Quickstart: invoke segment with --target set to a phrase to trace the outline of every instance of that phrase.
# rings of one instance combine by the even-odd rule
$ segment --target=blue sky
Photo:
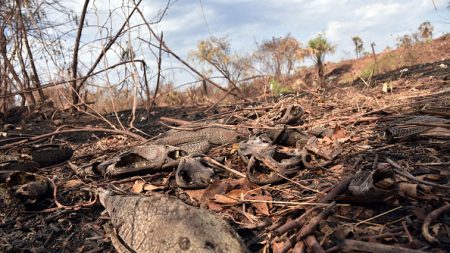
[[[337,46],[335,54],[325,60],[337,61],[355,57],[351,37],[357,35],[363,39],[367,51],[373,41],[376,45],[376,51],[380,52],[388,46],[395,47],[396,37],[414,32],[423,21],[430,21],[434,27],[434,38],[450,32],[450,11],[446,8],[449,0],[434,0],[437,10],[435,10],[432,0],[380,0],[376,1],[358,0],[266,0],[262,1],[252,0],[172,0],[173,3],[160,23],[152,26],[158,32],[163,31],[166,44],[182,58],[187,59],[190,51],[196,48],[199,41],[212,35],[218,37],[228,36],[233,49],[242,54],[250,53],[256,49],[256,43],[290,34],[304,44],[319,33],[324,32],[329,40]],[[88,43],[81,53],[83,62],[88,66],[98,54],[105,42],[106,30],[114,34],[124,22],[124,13],[128,13],[131,9],[121,7],[124,1],[108,0],[96,0],[90,3],[90,11],[87,20],[89,24],[106,25],[110,28],[99,31],[97,26],[86,28],[83,32],[82,42]],[[138,38],[150,38],[143,29],[130,36],[122,36],[118,41],[122,46],[132,42],[137,58],[145,59],[151,68],[150,77],[155,75],[155,56]],[[180,65],[174,58],[165,58],[163,64],[165,77],[178,85],[196,80],[191,74],[179,70]],[[163,0],[143,0],[141,7],[148,21],[154,20],[168,2]],[[120,49],[108,53],[107,64],[113,64],[119,61]],[[80,13],[82,6],[82,1],[68,1],[74,11]],[[141,23],[139,16],[135,14],[132,24]],[[113,19],[107,19],[109,10],[113,10]],[[99,44],[98,38],[103,38],[103,44]],[[97,44],[88,44],[95,40]]]
[[[356,0],[343,0],[339,1],[331,0],[266,0],[262,1],[250,0],[178,0],[168,11],[161,23],[155,27],[160,31],[164,31],[164,37],[167,45],[182,56],[187,57],[190,50],[194,49],[199,41],[211,35],[218,37],[228,36],[234,50],[244,54],[249,53],[256,49],[256,43],[276,37],[284,36],[289,33],[304,44],[318,33],[325,32],[327,38],[337,46],[335,55],[328,56],[327,60],[336,61],[355,57],[351,37],[357,35],[361,37],[365,44],[365,49],[369,51],[372,41],[376,44],[376,52],[382,51],[386,46],[395,47],[396,37],[414,32],[423,21],[430,21],[434,27],[434,38],[450,31],[450,11],[446,8],[449,1],[435,0],[437,11],[431,0],[403,0],[399,1],[383,0],[376,1]],[[148,15],[152,15],[151,7],[155,1],[145,0],[143,7]],[[186,77],[181,73],[174,73],[174,79],[178,84],[180,79],[176,75]]]
[[[450,31],[450,12],[446,7],[449,1],[435,0],[437,12],[431,0],[413,0],[399,1],[381,0],[377,1],[355,0],[343,0],[339,1],[331,0],[266,0],[262,1],[250,0],[180,0],[172,6],[158,28],[164,31],[167,42],[174,50],[183,54],[195,47],[198,41],[212,35],[219,37],[228,35],[234,49],[243,52],[249,52],[255,49],[255,41],[260,42],[275,37],[283,36],[289,33],[300,41],[304,43],[318,33],[325,32],[330,41],[338,46],[336,53],[331,59],[337,60],[354,56],[353,47],[351,37],[358,34],[369,48],[370,43],[375,42],[377,50],[382,50],[388,45],[394,48],[396,36],[414,32],[423,21],[430,21],[435,28],[434,35],[439,36]],[[144,9],[155,1],[144,0]]]

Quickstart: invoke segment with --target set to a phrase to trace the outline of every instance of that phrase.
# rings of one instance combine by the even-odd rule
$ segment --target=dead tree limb
[[[203,80],[207,80],[214,86],[220,90],[226,93],[229,92],[229,91],[221,86],[217,83],[208,78],[202,74],[193,67],[174,52],[170,49],[151,27],[140,9],[136,9],[144,21],[148,29],[151,33],[158,41],[163,47],[166,52],[171,55],[190,70],[193,72]],[[234,96],[244,100],[248,102],[250,102],[250,100],[238,94],[231,92],[229,93]],[[152,44],[150,43],[150,45],[154,45]]]
[[[302,215],[298,218],[287,222],[274,231],[274,234],[277,236],[281,235],[293,229],[299,228],[303,225],[302,229],[298,232],[296,237],[286,243],[283,249],[283,252],[288,252],[299,241],[304,237],[310,234],[321,220],[327,216],[331,210],[331,206],[334,206],[334,201],[332,204],[320,213],[318,215],[318,207],[314,207],[308,210]],[[343,179],[331,190],[323,197],[317,203],[327,203],[335,199],[337,195],[338,195],[345,191],[350,183],[354,176],[352,175]],[[308,216],[313,216],[311,215],[317,216],[312,219],[308,224],[304,226],[305,222],[301,221]],[[362,157],[358,157],[358,158],[351,168],[354,170],[362,160]]]
[[[27,93],[24,92],[25,88],[23,83],[19,77],[7,55],[7,44],[5,32],[5,28],[2,24],[2,26],[0,26],[0,53],[3,58],[4,64],[6,65],[7,69],[12,76],[12,77],[17,84],[21,91],[21,92],[18,93],[22,98],[25,102]],[[28,95],[31,94],[30,92]]]
[[[306,236],[312,233],[318,226],[321,220],[325,219],[330,213],[333,208],[334,208],[336,204],[337,203],[333,202],[326,208],[316,216],[312,219],[311,219],[307,225],[303,226],[299,232],[297,234],[297,241],[299,241],[305,237]]]
[[[98,74],[114,68],[118,66],[135,62],[140,62],[144,67],[147,66],[144,60],[130,60],[129,61],[125,61],[112,65],[108,67],[92,73],[89,75],[84,76],[73,79],[66,80],[55,82],[51,82],[47,83],[41,87],[37,88],[29,89],[17,92],[13,92],[3,95],[0,96],[0,98],[5,98],[12,97],[17,95],[21,95],[41,89],[45,89],[51,87],[72,82],[73,81],[81,80],[88,77],[94,76]],[[147,85],[147,79],[146,72],[144,72],[144,79]]]
[[[316,253],[325,253],[325,251],[317,240],[315,236],[313,235],[309,235],[305,240],[306,243],[308,247],[311,251],[311,252]]]
[[[111,48],[122,33],[122,32],[128,23],[134,13],[138,8],[142,0],[140,0],[135,6],[128,16],[127,17],[125,21],[122,25],[120,29],[116,32],[115,36],[110,40],[108,42],[102,50],[97,58],[94,63],[88,71],[85,77],[81,79],[77,86],[75,90],[78,93],[88,78],[94,71],[97,66],[100,62],[102,58],[106,55],[107,51]],[[73,101],[73,104],[78,104],[79,98],[77,95],[76,100],[77,101]]]
[[[30,66],[33,73],[32,77],[31,79],[36,89],[41,87],[41,84],[35,63],[32,51],[29,42],[27,33],[22,14],[21,4],[22,0],[18,0],[16,1],[19,14],[18,15],[18,19],[20,24],[20,28],[22,31],[22,38],[24,42],[28,57],[30,61]],[[42,90],[40,89],[38,91],[39,96],[39,100],[41,101],[45,100],[45,96]]]
[[[387,158],[386,161],[395,168],[394,172],[399,175],[404,177],[415,182],[420,183],[426,185],[432,186],[437,188],[450,189],[450,186],[446,185],[443,185],[432,182],[422,180],[415,177],[409,173],[408,172],[404,172],[402,167],[391,159]]]
[[[78,132],[104,132],[124,135],[128,136],[140,141],[146,141],[147,139],[141,136],[131,132],[130,131],[113,129],[99,128],[77,128],[75,129],[71,129],[56,131],[36,136],[31,137],[23,140],[8,144],[0,147],[0,150],[4,150],[8,149],[22,145],[26,143],[43,139],[53,136],[61,134],[71,133]]]
[[[83,28],[84,26],[84,22],[87,11],[87,9],[90,0],[85,0],[82,12],[80,18],[80,20],[74,47],[73,55],[72,70],[72,75],[73,81],[71,81],[72,90],[71,95],[72,93],[72,102],[75,106],[79,101],[78,92],[77,78],[78,74],[78,58],[79,46]]]
[[[156,101],[156,97],[160,86],[161,72],[162,53],[162,49],[163,45],[162,43],[163,39],[163,32],[161,32],[161,38],[159,47],[158,60],[158,69],[157,80],[155,89],[154,94],[152,99],[150,108],[148,110],[148,117],[153,108],[155,105]]]
[[[17,55],[18,61],[22,71],[23,80],[21,81],[23,82],[26,89],[30,89],[31,88],[30,83],[30,78],[27,72],[27,68],[25,62],[22,51],[22,44],[20,43],[22,34],[21,33],[23,32],[18,32],[15,34],[16,40],[15,44]],[[35,105],[36,101],[34,95],[32,93],[28,94],[31,101],[28,101]]]
[[[387,245],[379,243],[366,242],[347,239],[349,240],[343,240],[338,249],[344,252],[357,252],[364,251],[362,252],[384,253],[425,253],[425,251],[411,249],[409,248],[398,247],[400,246]]]

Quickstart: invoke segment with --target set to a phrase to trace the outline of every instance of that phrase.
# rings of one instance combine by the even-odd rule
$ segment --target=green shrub
[[[284,94],[293,93],[294,91],[292,88],[281,85],[277,80],[273,79],[272,79],[269,81],[270,89],[273,93],[275,96],[279,96]]]

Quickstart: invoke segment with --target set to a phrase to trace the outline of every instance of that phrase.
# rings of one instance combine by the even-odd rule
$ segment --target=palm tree
[[[309,40],[308,44],[309,48],[309,56],[311,57],[315,64],[319,81],[322,87],[323,83],[324,73],[323,68],[323,64],[325,57],[326,54],[330,54],[335,52],[335,46],[333,45],[326,39],[324,34],[320,33],[314,38],[310,40]]]
[[[354,43],[355,47],[355,52],[358,59],[361,55],[362,50],[363,52],[363,43],[362,39],[358,36],[354,36],[353,38],[352,36],[352,39]]]

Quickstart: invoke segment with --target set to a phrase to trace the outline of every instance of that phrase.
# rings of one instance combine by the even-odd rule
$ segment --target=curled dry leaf
[[[70,189],[81,185],[84,183],[81,180],[77,179],[67,180],[63,185],[63,188],[68,189]]]
[[[140,193],[143,192],[145,183],[143,180],[136,180],[134,183],[133,187],[132,188],[132,192],[136,193]]]
[[[235,205],[240,203],[240,201],[230,196],[221,194],[216,194],[214,197],[214,202],[224,204],[226,204],[231,205],[229,204]]]
[[[211,182],[214,175],[214,171],[212,168],[208,167],[203,163],[201,157],[182,157],[175,173],[175,177],[177,185],[182,188],[189,189],[202,188],[206,188]]]
[[[270,209],[271,205],[268,203],[265,202],[268,201],[272,201],[272,197],[271,196],[267,196],[258,195],[254,196],[246,196],[245,199],[251,200],[255,200],[256,202],[253,202],[252,201],[252,206],[254,206],[256,208],[257,212],[266,216],[269,216],[270,214]],[[259,199],[262,202],[257,202]]]
[[[144,185],[143,190],[146,191],[152,191],[164,189],[164,187],[162,186],[157,186],[152,184],[148,184],[148,183]]]
[[[70,159],[73,154],[73,150],[70,146],[66,145],[50,145],[48,146],[39,147],[31,152],[33,161],[37,163],[42,167],[52,166],[66,161]]]

